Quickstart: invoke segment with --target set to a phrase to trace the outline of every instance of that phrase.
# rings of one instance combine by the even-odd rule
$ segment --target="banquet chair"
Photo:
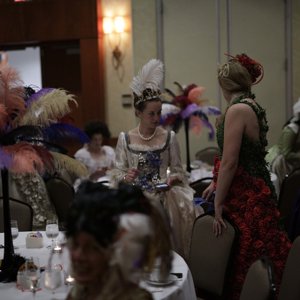
[[[295,200],[298,193],[300,189],[300,168],[297,168],[287,175],[283,181],[280,190],[278,204],[278,208],[283,219],[284,228],[287,230],[289,225],[290,219],[292,212],[293,203]]]
[[[212,147],[207,147],[196,152],[195,156],[196,160],[199,160],[208,164],[209,165],[213,166],[214,164],[214,162],[215,156],[219,154],[219,150],[218,147],[210,146]]]
[[[236,242],[238,234],[238,229],[224,217],[224,220],[227,226],[227,229],[223,231],[222,235],[216,237],[212,231],[214,217],[210,214],[205,214],[196,218],[193,227],[188,263],[190,269],[192,274],[196,291],[198,297],[212,299],[221,299],[224,293],[226,284],[226,280],[229,276],[232,255]]]
[[[74,190],[73,186],[65,180],[59,177],[53,176],[55,177],[50,177],[45,183],[49,198],[55,209],[60,226],[63,230],[64,225],[66,221],[69,208],[74,198],[75,191]]]
[[[208,187],[211,182],[213,178],[211,177],[205,177],[203,178],[202,178],[190,183],[190,187],[194,189],[195,191],[194,197],[201,197],[204,190]]]
[[[266,257],[261,257],[254,262],[249,268],[241,291],[240,300],[271,300],[275,299],[276,292],[276,288],[274,278],[273,263]]]
[[[32,231],[33,219],[33,211],[32,207],[28,204],[19,200],[18,200],[11,197],[9,199],[11,220],[17,220],[18,224],[18,227],[19,231]],[[4,227],[3,208],[3,197],[0,197],[0,232],[4,232]]]
[[[286,263],[283,273],[281,284],[279,289],[279,293],[278,300],[300,300],[300,275],[299,277],[300,271],[300,235],[294,241],[290,250]]]

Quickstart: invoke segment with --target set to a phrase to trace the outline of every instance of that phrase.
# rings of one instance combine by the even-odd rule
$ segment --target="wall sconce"
[[[125,17],[121,16],[117,16],[115,17],[104,17],[103,20],[103,32],[108,35],[108,39],[110,46],[112,49],[112,62],[114,69],[118,71],[118,70],[122,65],[122,63],[124,56],[120,48],[122,39],[122,35],[125,31],[126,24],[125,19]]]

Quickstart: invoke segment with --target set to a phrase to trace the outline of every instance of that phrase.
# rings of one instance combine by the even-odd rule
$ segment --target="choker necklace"
[[[140,124],[137,129],[138,133],[139,136],[142,140],[147,141],[151,140],[156,134],[157,130],[157,126],[154,131],[154,132],[151,136],[147,137],[144,137],[140,132]]]

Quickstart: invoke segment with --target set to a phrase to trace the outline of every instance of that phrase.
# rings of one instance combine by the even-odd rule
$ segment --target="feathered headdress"
[[[189,119],[189,127],[196,133],[200,133],[203,127],[208,128],[209,132],[209,138],[211,141],[214,137],[214,128],[210,122],[208,116],[213,115],[219,115],[220,111],[218,107],[206,105],[207,100],[201,99],[203,93],[206,88],[192,84],[191,84],[186,87],[181,86],[178,82],[174,82],[178,87],[180,91],[179,95],[174,94],[170,89],[166,89],[167,93],[171,95],[172,99],[171,102],[163,102],[162,106],[161,123],[163,127],[169,127],[176,132],[180,129],[184,120]]]
[[[163,65],[161,61],[156,59],[152,59],[144,65],[136,77],[134,77],[132,82],[130,86],[133,92],[135,103],[136,106],[142,102],[156,98],[157,98],[161,95],[160,89],[160,85],[163,79]]]
[[[33,94],[27,99],[24,88],[17,72],[7,64],[0,68],[0,167],[5,168],[15,173],[42,172],[46,169],[50,172],[54,170],[54,165],[53,156],[50,152],[48,146],[54,144],[59,145],[67,140],[86,142],[89,140],[85,134],[75,127],[71,125],[61,123],[61,119],[70,111],[70,103],[75,101],[74,96],[61,89],[43,89]]]

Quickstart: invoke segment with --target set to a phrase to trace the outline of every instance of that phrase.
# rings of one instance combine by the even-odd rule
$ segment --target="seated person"
[[[267,162],[270,164],[270,170],[277,175],[279,182],[281,187],[282,182],[286,175],[296,168],[300,167],[300,137],[299,133],[300,117],[300,99],[293,105],[293,116],[283,128],[279,139],[278,143],[270,148],[266,157]]]
[[[83,163],[88,168],[89,172],[89,180],[96,181],[100,178],[106,175],[106,171],[114,167],[115,156],[115,152],[113,148],[109,146],[103,144],[104,139],[110,139],[110,134],[109,129],[105,123],[98,121],[92,121],[86,125],[84,130],[90,139],[90,142],[86,144],[74,154],[75,158]]]
[[[113,299],[133,300],[152,299],[151,294],[138,286],[143,270],[151,271],[156,257],[161,257],[161,271],[168,275],[171,265],[171,258],[169,234],[163,225],[163,221],[158,213],[138,188],[123,184],[117,189],[110,189],[101,184],[90,181],[84,181],[79,187],[69,214],[66,229],[73,273],[75,284],[68,295],[67,300],[84,299]]]

